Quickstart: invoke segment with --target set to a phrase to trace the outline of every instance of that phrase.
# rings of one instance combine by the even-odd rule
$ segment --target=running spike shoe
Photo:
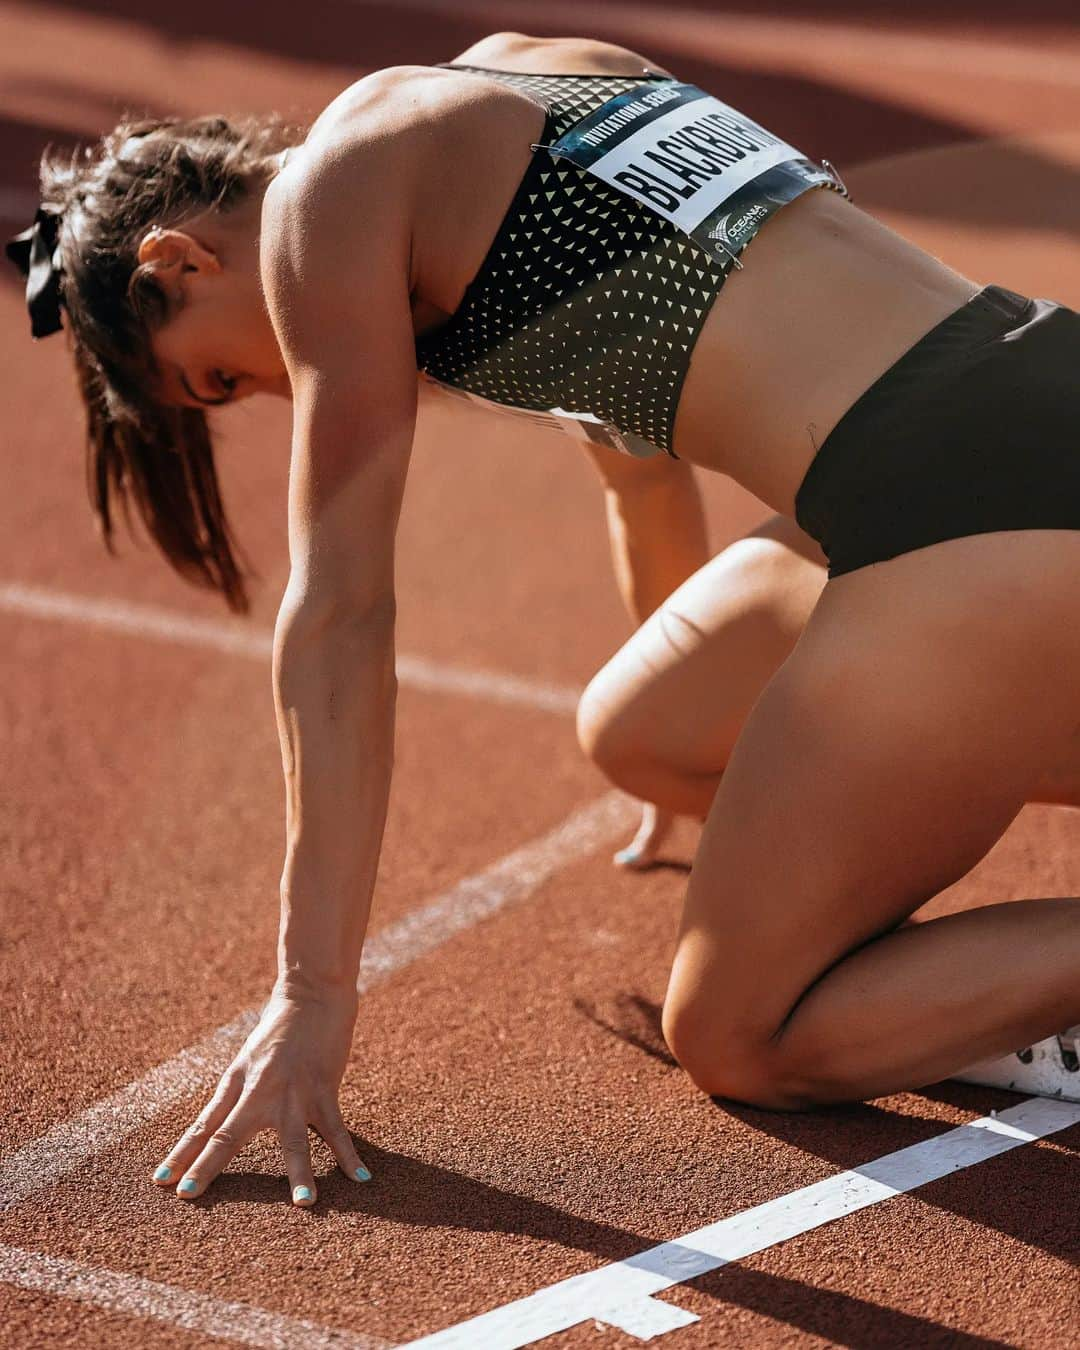
[[[951,1076],[954,1080],[975,1084],[1001,1088],[1016,1092],[1080,1102],[1080,1023],[1054,1036],[1001,1058],[981,1061]]]

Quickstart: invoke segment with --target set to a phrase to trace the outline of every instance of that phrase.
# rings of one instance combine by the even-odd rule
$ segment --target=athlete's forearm
[[[639,486],[630,481],[604,490],[612,560],[617,582],[629,615],[640,625],[683,582],[710,559],[701,493],[689,464],[670,463],[664,466],[672,471],[660,478],[644,477]]]
[[[286,858],[281,880],[281,918],[278,942],[278,984],[305,990],[325,988],[350,989],[355,984],[380,853],[392,772],[396,697],[393,616],[362,622],[330,621],[321,625],[281,616],[277,625],[274,648],[274,691],[286,786]]]

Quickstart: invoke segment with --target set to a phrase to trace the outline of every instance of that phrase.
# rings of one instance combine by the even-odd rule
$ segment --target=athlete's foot
[[[1080,1023],[1034,1045],[998,1059],[982,1061],[952,1075],[953,1080],[1073,1101],[1080,1101]]]
[[[642,820],[636,835],[630,844],[613,855],[613,861],[617,866],[638,870],[648,866],[655,860],[658,849],[670,831],[674,818],[674,813],[663,810],[652,803],[644,803]]]

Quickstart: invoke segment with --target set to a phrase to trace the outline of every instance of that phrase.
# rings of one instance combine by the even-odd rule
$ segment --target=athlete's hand
[[[158,1185],[175,1187],[177,1195],[188,1200],[199,1197],[253,1135],[269,1127],[278,1132],[294,1204],[308,1206],[315,1202],[316,1191],[311,1164],[308,1124],[328,1143],[344,1173],[355,1181],[370,1181],[370,1173],[362,1164],[340,1114],[337,1095],[349,1054],[358,1001],[355,990],[296,994],[276,986],[258,1021],[197,1119],[168,1154],[152,1178]]]
[[[643,806],[642,821],[634,838],[630,844],[613,855],[613,862],[618,866],[639,870],[648,866],[654,861],[659,847],[667,836],[674,820],[674,813],[662,809],[652,803],[645,802]]]

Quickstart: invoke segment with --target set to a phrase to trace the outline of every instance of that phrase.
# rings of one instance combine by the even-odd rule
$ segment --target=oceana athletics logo
[[[730,216],[723,217],[709,233],[709,237],[720,240],[726,237],[730,239],[737,240],[739,236],[748,232],[769,215],[765,207],[755,204],[733,221]]]

